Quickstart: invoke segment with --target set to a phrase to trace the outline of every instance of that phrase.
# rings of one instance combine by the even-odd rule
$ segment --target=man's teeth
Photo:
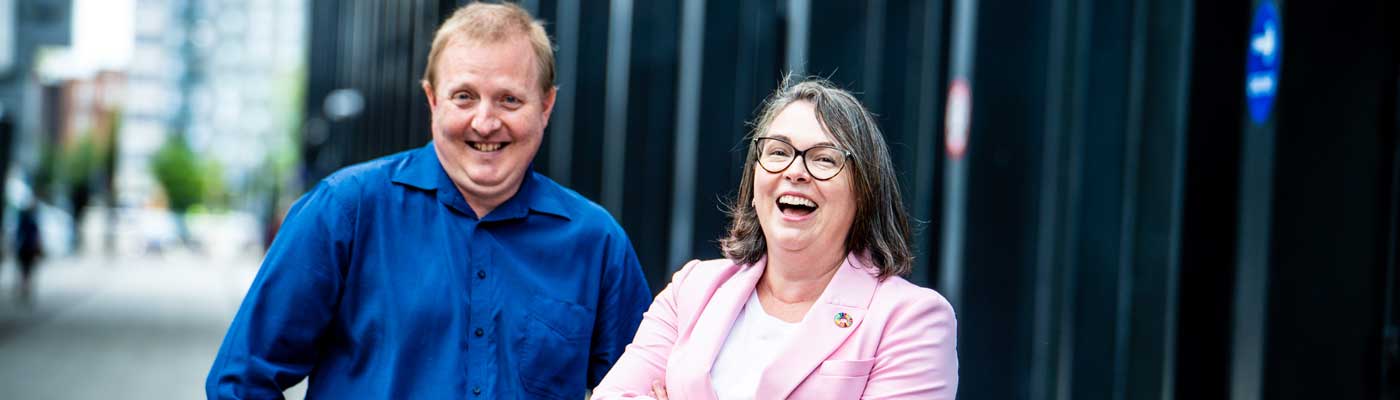
[[[476,143],[472,145],[477,150],[485,152],[492,152],[498,150],[502,147],[502,143]]]
[[[782,204],[793,205],[811,207],[815,208],[816,204],[809,199],[790,195],[784,195],[777,200]]]

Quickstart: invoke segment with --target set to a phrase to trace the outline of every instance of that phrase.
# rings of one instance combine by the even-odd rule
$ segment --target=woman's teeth
[[[816,207],[815,203],[808,199],[796,196],[790,195],[782,195],[778,200],[779,203],[789,205],[802,206],[814,208]]]

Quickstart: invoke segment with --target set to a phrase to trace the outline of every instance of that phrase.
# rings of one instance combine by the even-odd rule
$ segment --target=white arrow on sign
[[[1277,44],[1276,39],[1276,34],[1274,24],[1270,22],[1265,22],[1263,31],[1251,39],[1251,50],[1262,57],[1265,64],[1272,64],[1276,49]]]

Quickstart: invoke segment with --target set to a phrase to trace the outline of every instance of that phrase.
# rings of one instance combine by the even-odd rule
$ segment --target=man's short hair
[[[433,40],[423,80],[431,86],[436,86],[435,67],[443,49],[454,37],[486,43],[496,43],[522,36],[528,40],[535,54],[540,88],[545,93],[555,86],[555,65],[552,43],[545,30],[542,22],[534,19],[528,11],[515,4],[507,3],[502,4],[472,3],[458,9],[440,25]]]

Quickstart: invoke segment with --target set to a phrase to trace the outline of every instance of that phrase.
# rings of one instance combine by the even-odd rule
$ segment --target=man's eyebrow
[[[499,89],[500,94],[514,96],[522,100],[533,100],[540,95],[536,92],[525,88],[503,87]]]
[[[445,91],[449,93],[464,89],[468,86],[466,82],[460,81],[440,81],[435,90],[440,90]]]
[[[491,95],[489,96],[509,95],[514,96],[523,100],[533,100],[537,98],[531,91],[527,89],[499,86],[492,92],[486,93],[479,89],[473,86],[467,81],[457,81],[455,82],[445,82],[441,85],[441,89],[450,92],[448,93],[463,90],[469,90],[479,95],[484,96]]]

